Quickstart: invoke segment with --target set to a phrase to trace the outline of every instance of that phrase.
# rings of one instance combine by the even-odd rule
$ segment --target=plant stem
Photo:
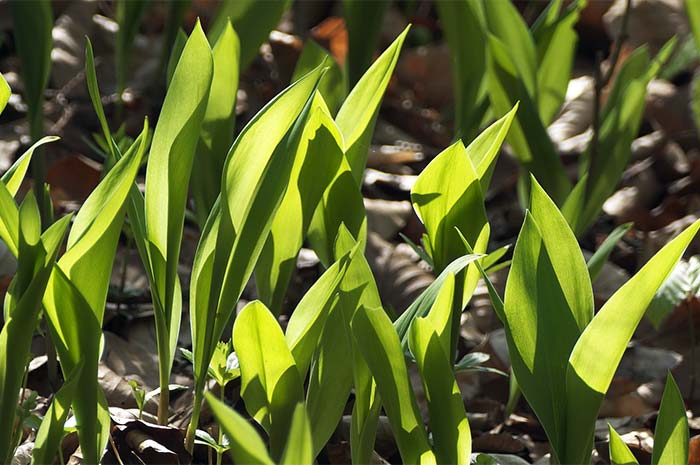
[[[169,362],[170,358],[169,349],[169,333],[167,325],[161,312],[157,308],[155,313],[156,325],[156,333],[159,362],[159,378],[160,390],[158,412],[158,423],[164,426],[168,424],[169,412],[169,391],[170,369]]]
[[[193,452],[194,441],[203,402],[203,389],[197,389],[196,385],[195,387],[193,409],[192,416],[186,434],[185,445],[186,449],[189,453]]]
[[[225,385],[220,385],[220,394],[219,399],[223,404],[225,401]],[[220,447],[223,443],[223,430],[219,425],[218,432],[218,443]],[[217,456],[216,465],[222,465],[222,452],[220,448],[216,450]]]

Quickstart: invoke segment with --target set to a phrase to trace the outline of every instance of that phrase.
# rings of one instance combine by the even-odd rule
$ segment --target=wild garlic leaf
[[[654,446],[652,456],[652,465],[662,465],[668,463],[677,463],[684,464],[688,463],[689,451],[689,429],[684,400],[677,385],[669,371],[662,398],[656,425],[654,437]]]
[[[281,457],[290,427],[294,410],[297,404],[303,401],[302,381],[291,352],[288,347],[281,328],[272,313],[259,300],[248,304],[239,314],[234,325],[233,334],[234,347],[239,360],[241,371],[241,396],[249,413],[260,423],[270,436],[271,455],[276,461]],[[266,350],[259,350],[264,343]]]
[[[399,338],[389,318],[381,307],[373,308],[362,307],[355,313],[351,324],[353,337],[376,382],[383,407],[388,417],[402,458],[405,463],[437,463],[431,449],[410,381],[403,352]]]
[[[236,463],[241,463],[255,465],[274,465],[275,463],[270,457],[265,444],[253,426],[241,415],[218,399],[210,393],[206,393],[206,399],[217,421],[230,441],[230,447],[229,451],[231,456]]]

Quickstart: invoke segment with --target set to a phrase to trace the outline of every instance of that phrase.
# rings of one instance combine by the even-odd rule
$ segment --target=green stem
[[[170,358],[169,349],[169,339],[168,328],[163,316],[159,312],[156,308],[156,331],[159,362],[159,375],[160,391],[158,411],[158,423],[164,426],[168,424],[169,412],[169,391],[170,369],[169,362]]]
[[[217,453],[216,465],[222,465],[222,457],[223,455],[221,449],[217,449],[216,453]],[[225,385],[220,385],[220,394],[219,399],[223,404],[225,400]],[[219,425],[218,432],[218,443],[220,447],[223,443],[223,429]]]
[[[192,454],[194,445],[195,435],[197,429],[203,401],[203,389],[199,389],[195,384],[194,400],[192,416],[187,430],[185,442],[186,450]]]
[[[33,189],[39,208],[42,225],[42,230],[45,230],[48,226],[48,220],[49,208],[46,197],[44,194],[44,185],[46,174],[46,167],[43,148],[37,148],[34,153],[31,163],[31,171],[33,182]],[[30,116],[30,136],[32,143],[37,142],[42,136],[44,131],[43,126],[43,112],[38,112]]]

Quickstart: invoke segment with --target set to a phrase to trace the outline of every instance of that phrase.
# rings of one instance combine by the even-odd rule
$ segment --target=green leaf
[[[647,84],[655,77],[672,52],[676,41],[672,39],[663,47],[654,60],[650,62],[647,46],[640,47],[628,57],[618,74],[614,86],[602,111],[598,144],[595,159],[591,159],[591,146],[584,155],[585,165],[588,175],[579,182],[585,184],[585,194],[572,206],[566,205],[567,217],[577,235],[581,235],[596,219],[604,203],[615,190],[629,161],[632,142],[638,133],[644,109]]]
[[[410,347],[418,366],[428,403],[432,436],[437,463],[470,464],[471,434],[462,397],[453,374],[450,337],[452,314],[452,303],[455,285],[454,275],[450,274],[443,285],[439,295],[429,314],[425,317],[416,319],[411,327],[409,341]]]
[[[515,68],[529,95],[537,102],[537,54],[534,43],[526,24],[515,6],[509,1],[484,1],[483,5],[486,23],[489,32],[504,44]]]
[[[281,328],[271,312],[259,300],[248,304],[237,317],[233,330],[233,342],[239,360],[241,371],[241,395],[248,411],[270,435],[271,454],[276,460],[280,458],[291,423],[292,415],[297,403],[303,400],[302,381],[293,356],[288,347]]]
[[[42,297],[44,293],[59,249],[71,220],[69,215],[53,225],[40,237],[40,229],[41,225],[37,203],[31,191],[25,199],[19,213],[22,226],[19,231],[18,270],[9,287],[5,300],[4,324],[0,333],[0,353],[5,354],[0,360],[0,409],[5,412],[12,412],[0,424],[0,459],[9,463],[15,445],[12,440],[14,436],[15,422],[14,412],[17,406],[27,363],[30,353],[32,337],[39,321]]]
[[[633,223],[625,223],[615,228],[606,238],[600,246],[587,262],[587,266],[592,283],[594,282],[599,274],[602,270],[610,255],[619,241],[626,233],[632,227]]]
[[[611,465],[638,465],[638,462],[627,445],[609,423],[608,425],[610,440],[609,445]]]
[[[288,284],[296,267],[296,258],[306,236],[314,214],[325,191],[336,175],[344,159],[342,149],[342,138],[321,96],[316,94],[295,155],[288,187],[271,225],[269,234],[256,268],[256,283],[261,300],[267,304],[276,315],[280,313]]]
[[[269,456],[266,446],[253,426],[237,412],[227,406],[210,393],[205,393],[206,399],[219,424],[228,438],[230,445],[230,455],[236,463],[256,465],[274,465],[275,463]]]
[[[505,294],[505,327],[513,370],[525,396],[540,420],[560,463],[585,463],[567,460],[563,454],[566,431],[567,388],[563,382],[566,376],[569,356],[579,336],[593,316],[593,295],[584,259],[574,235],[553,202],[533,178],[531,196],[532,211],[527,213],[515,247]]]
[[[352,463],[369,463],[373,451],[381,406],[375,383],[369,368],[360,351],[350,329],[352,318],[362,307],[380,307],[381,302],[376,283],[364,254],[356,252],[342,281],[338,306],[332,310],[327,325],[330,329],[324,329],[323,341],[332,341],[338,348],[321,347],[321,352],[318,358],[331,367],[319,366],[319,362],[312,367],[311,380],[321,380],[318,384],[310,383],[307,403],[311,404],[313,399],[317,397],[316,391],[327,389],[328,379],[337,385],[335,391],[328,391],[326,398],[331,404],[329,410],[338,416],[327,418],[321,426],[333,426],[333,429],[314,428],[315,447],[320,451],[320,445],[315,439],[322,437],[328,438],[339,420],[351,390],[354,386],[354,401],[352,413],[350,437]],[[360,244],[342,224],[337,235],[335,251],[336,256],[341,256]],[[352,375],[352,383],[342,384],[347,381],[347,361],[351,361]],[[334,378],[334,365],[338,366],[342,373]],[[334,334],[345,334],[344,338],[334,337]],[[323,402],[319,401],[315,405],[324,406]],[[309,409],[311,413],[319,410]]]
[[[187,190],[201,126],[207,105],[213,72],[213,62],[211,50],[200,24],[198,22],[184,48],[167,91],[158,122],[154,132],[146,174],[145,213],[145,230],[148,256],[145,263],[153,278],[151,285],[155,313],[161,390],[167,386],[180,327],[182,300],[179,278],[177,273],[187,198]],[[159,419],[161,423],[167,421],[167,413],[160,408]]]
[[[302,127],[301,123],[308,113],[317,84],[324,70],[317,68],[277,96],[251,120],[238,137],[227,155],[222,182],[222,195],[214,206],[204,229],[195,257],[192,275],[190,301],[195,380],[195,396],[201,399],[212,352],[234,310],[241,293],[251,274],[267,237],[274,215],[282,199],[291,172]],[[188,438],[193,438],[197,420],[196,415],[189,429]]]
[[[464,140],[471,140],[476,134],[488,108],[488,99],[486,93],[486,83],[485,79],[487,62],[486,34],[483,22],[483,8],[479,0],[461,0],[457,1],[439,1],[435,3],[445,36],[451,52],[455,100],[455,137]]]
[[[233,141],[235,121],[235,106],[238,87],[240,46],[238,37],[229,22],[213,48],[213,70],[211,86],[197,147],[197,163],[194,163],[191,184],[196,216],[202,228],[220,192],[221,176],[226,155]]]
[[[677,463],[684,464],[688,463],[689,453],[689,428],[683,398],[677,385],[670,372],[667,376],[666,384],[662,398],[654,436],[654,446],[652,456],[652,465],[659,465],[670,463]]]
[[[343,73],[335,59],[325,49],[312,39],[307,39],[295,66],[294,73],[291,81],[295,81],[322,63],[329,65],[329,69],[319,84],[319,91],[327,104],[331,115],[335,115],[339,108],[347,93],[345,80]]]
[[[388,416],[403,462],[407,464],[430,463],[435,461],[419,411],[410,381],[400,341],[390,320],[382,308],[371,308],[362,307],[355,313],[351,324],[353,336],[362,355],[376,381],[382,404]]]
[[[519,103],[516,103],[510,111],[479,134],[466,148],[467,155],[475,169],[481,184],[482,193],[486,193],[490,184],[491,178],[501,146],[505,138],[509,131],[514,118],[518,110]]]
[[[559,15],[561,1],[556,1],[549,4],[547,14],[548,18],[539,23],[539,27],[533,27],[533,37],[536,45],[537,61],[537,98],[539,113],[542,121],[545,126],[549,125],[560,109],[565,97],[571,74],[578,38],[574,28],[579,19],[580,11],[586,6],[587,0],[578,0],[570,5],[566,11]]]
[[[64,425],[68,417],[70,410],[70,406],[78,388],[78,382],[83,364],[79,363],[67,378],[63,385],[54,396],[37,432],[36,436],[34,449],[32,451],[32,465],[39,465],[52,463],[64,437],[65,433]]]
[[[314,456],[318,454],[325,446],[337,427],[344,413],[353,384],[353,367],[348,365],[353,359],[352,346],[344,307],[340,299],[336,298],[333,302],[317,343],[317,349],[313,356],[309,377],[306,401],[306,407],[311,425]]]
[[[0,72],[0,114],[2,113],[11,95],[11,90],[4,77]]]
[[[309,242],[324,266],[330,266],[334,258],[334,246],[337,234],[341,227],[347,229],[350,235],[357,238],[363,250],[366,242],[367,224],[363,198],[360,188],[354,179],[347,159],[343,157],[334,178],[330,183],[323,196],[315,212],[307,233]]]
[[[97,463],[106,444],[109,432],[110,420],[104,395],[97,382],[97,371],[100,352],[101,328],[109,282],[118,240],[124,217],[125,204],[144,154],[147,126],[132,146],[101,181],[82,206],[76,217],[68,237],[67,250],[54,268],[43,301],[49,328],[60,359],[63,372],[67,376],[80,361],[85,361],[80,377],[81,395],[74,399],[73,408],[78,421],[78,433],[86,462]]]
[[[433,305],[448,275],[459,273],[471,263],[479,261],[480,255],[472,254],[468,254],[460,257],[456,259],[445,268],[438,276],[404,312],[394,323],[397,332],[402,342],[404,348],[408,347],[408,335],[411,324],[415,318],[427,315],[430,309]]]
[[[350,85],[355,85],[361,78],[363,74],[369,67],[376,49],[382,27],[383,17],[390,2],[386,0],[377,0],[369,2],[360,0],[343,0],[343,14],[346,24],[348,37],[347,72]]]
[[[526,85],[515,63],[510,46],[503,42],[497,36],[489,35],[490,49],[488,79],[489,93],[493,109],[498,113],[506,113],[519,101],[519,108],[509,132],[507,140],[512,147],[519,162],[540,180],[548,193],[558,204],[562,204],[571,189],[571,183],[566,174],[561,160],[556,152],[539,115],[536,96]],[[487,2],[488,5],[503,5],[510,2]]]
[[[291,2],[290,0],[270,0],[266,1],[248,0],[223,0],[209,33],[209,38],[213,43],[220,37],[230,20],[240,39],[240,69],[246,69],[258,52],[261,44],[266,41],[271,30],[277,26],[283,14],[288,8]]]
[[[42,138],[36,142],[19,157],[15,162],[3,175],[1,179],[12,196],[16,195],[26,175],[33,155],[36,149],[44,144],[60,140],[60,138],[55,136],[48,136]]]
[[[309,289],[293,311],[286,328],[285,338],[299,369],[301,378],[305,379],[314,352],[318,346],[320,337],[329,314],[336,302],[336,297],[341,281],[344,277],[350,262],[359,251],[359,247],[355,247],[331,266]]]
[[[303,403],[298,403],[294,410],[285,448],[280,461],[280,465],[312,465],[314,458],[312,451],[312,445],[311,430],[308,417]]]
[[[590,457],[590,444],[593,440],[594,424],[598,410],[628,343],[632,335],[658,288],[669,275],[700,227],[700,222],[695,222],[650,259],[639,272],[620,288],[605,304],[586,328],[571,352],[566,377],[568,403],[567,418],[567,438],[565,459],[574,463]]]
[[[91,101],[101,127],[109,153],[109,157],[106,161],[107,166],[112,166],[118,158],[118,149],[112,137],[101,100],[101,97],[97,80],[94,56],[92,45],[90,39],[86,38],[85,64],[86,80]]]
[[[463,254],[464,247],[455,229],[460,229],[474,248],[475,253],[485,253],[490,231],[484,204],[484,198],[479,177],[461,141],[457,141],[434,158],[419,175],[411,191],[411,197],[414,209],[425,226],[436,270],[441,272],[452,261]],[[464,291],[466,298],[471,294],[470,286],[476,284],[475,279],[476,275],[469,276],[470,284]]]
[[[344,139],[345,153],[354,178],[358,186],[361,184],[369,148],[381,101],[397,62],[401,48],[409,29],[408,26],[379,57],[357,82],[340,109],[336,117],[336,122]]]

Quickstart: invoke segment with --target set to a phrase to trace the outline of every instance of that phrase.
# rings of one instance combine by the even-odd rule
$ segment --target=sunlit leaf
[[[655,430],[652,460],[652,465],[675,464],[688,464],[689,450],[689,428],[683,398],[675,381],[670,373],[668,373],[665,387],[661,402]]]

